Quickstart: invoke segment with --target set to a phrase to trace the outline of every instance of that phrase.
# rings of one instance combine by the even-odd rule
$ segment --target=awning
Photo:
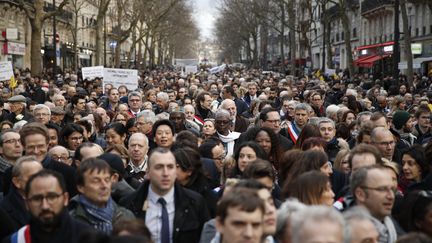
[[[361,67],[369,68],[373,67],[373,66],[375,62],[380,60],[389,56],[390,55],[371,55],[373,56],[369,56],[369,57],[362,60],[360,60],[354,63],[358,66]]]
[[[361,50],[373,48],[384,46],[394,45],[394,41],[389,41],[389,42],[374,44],[362,46],[357,47],[355,50],[359,51]]]
[[[414,59],[413,60],[413,69],[417,69],[421,68],[421,64],[424,62],[432,61],[432,57],[419,57]],[[402,61],[404,62],[399,62],[398,66],[400,70],[405,69],[407,69],[407,61]]]
[[[371,57],[370,55],[366,55],[368,56],[364,56],[360,57],[357,59],[353,61],[354,65],[357,65],[357,63],[361,62]]]

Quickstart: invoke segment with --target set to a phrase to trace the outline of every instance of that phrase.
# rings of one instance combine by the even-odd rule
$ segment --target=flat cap
[[[25,97],[22,95],[17,95],[13,96],[6,101],[10,102],[26,102],[26,97]]]
[[[51,114],[56,115],[64,115],[65,113],[65,111],[60,107],[54,107],[49,110],[51,110]]]

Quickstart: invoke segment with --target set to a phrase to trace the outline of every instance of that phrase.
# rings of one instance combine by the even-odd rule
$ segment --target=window
[[[344,32],[341,32],[341,41],[345,40],[344,39]]]
[[[353,38],[357,38],[357,29],[355,28],[353,28],[352,35]]]
[[[82,16],[82,25],[83,27],[85,23],[84,16]]]
[[[419,28],[416,28],[415,36],[419,36]]]
[[[423,26],[422,29],[422,35],[426,35],[426,26]]]
[[[339,33],[337,33],[336,36],[336,42],[339,42]]]

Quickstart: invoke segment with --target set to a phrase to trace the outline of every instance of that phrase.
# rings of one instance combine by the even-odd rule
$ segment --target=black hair
[[[25,195],[28,196],[30,191],[32,182],[37,178],[45,178],[51,176],[55,177],[58,182],[63,194],[66,190],[66,184],[63,175],[58,172],[47,169],[42,169],[42,170],[38,172],[30,177],[26,184],[25,191]]]
[[[67,139],[72,133],[77,132],[83,135],[84,131],[82,127],[76,124],[72,123],[68,123],[63,128],[60,133],[60,139],[59,144],[67,148],[68,148]]]
[[[81,186],[85,186],[84,175],[89,170],[91,174],[94,170],[95,171],[97,172],[108,171],[111,175],[113,170],[112,169],[108,163],[102,159],[98,158],[91,158],[84,160],[80,165],[76,171],[76,185]]]
[[[127,130],[125,126],[121,123],[117,122],[113,122],[115,123],[112,123],[107,126],[105,131],[108,131],[110,129],[114,130],[118,135],[123,136],[127,135]]]
[[[175,133],[175,127],[173,123],[169,120],[165,119],[157,121],[156,121],[153,126],[152,131],[152,136],[155,137],[156,135],[157,128],[162,125],[166,125],[171,129],[173,136]]]

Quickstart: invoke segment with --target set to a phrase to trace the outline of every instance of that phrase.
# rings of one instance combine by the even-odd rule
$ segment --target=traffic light
[[[60,40],[59,35],[57,32],[55,35],[55,39],[56,43],[59,43]]]

